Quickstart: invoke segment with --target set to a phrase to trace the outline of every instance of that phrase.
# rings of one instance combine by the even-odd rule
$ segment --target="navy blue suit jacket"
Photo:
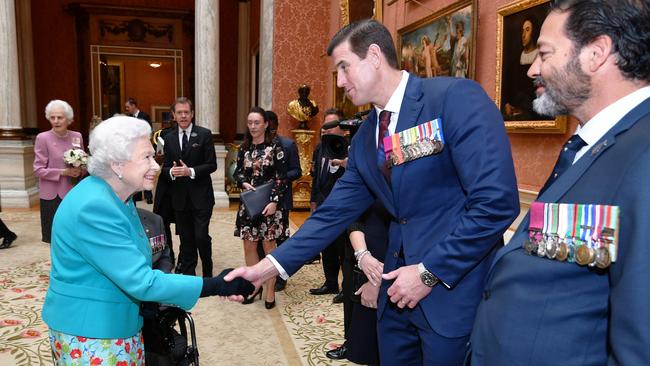
[[[420,303],[432,328],[441,335],[449,337],[466,336],[470,332],[487,270],[502,234],[519,212],[518,196],[510,146],[500,113],[478,84],[468,79],[445,78],[423,79],[410,75],[396,127],[397,132],[441,117],[446,145],[441,153],[421,158],[393,167],[390,187],[377,166],[375,141],[377,117],[373,110],[352,141],[347,169],[323,204],[307,219],[299,231],[272,254],[289,274],[295,273],[305,261],[324,249],[378,198],[394,219],[390,225],[388,254],[383,261],[385,273],[395,269],[401,247],[407,265],[422,263],[451,288],[438,285]],[[385,287],[380,293],[378,316],[382,314],[387,301]]]
[[[472,334],[472,365],[646,365],[650,359],[650,271],[647,266],[650,255],[650,191],[647,185],[650,179],[650,98],[629,113],[610,130],[600,141],[561,176],[537,200],[543,202],[552,202],[617,205],[621,208],[618,259],[606,270],[526,255],[521,246],[527,236],[528,217],[525,218],[509,244],[499,251],[490,272],[484,299],[479,306],[475,327]]]

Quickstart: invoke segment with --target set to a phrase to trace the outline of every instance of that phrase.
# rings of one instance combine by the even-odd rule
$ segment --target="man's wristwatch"
[[[423,283],[428,287],[432,287],[439,282],[439,279],[425,268],[422,262],[418,264],[418,269],[420,274],[420,278]]]

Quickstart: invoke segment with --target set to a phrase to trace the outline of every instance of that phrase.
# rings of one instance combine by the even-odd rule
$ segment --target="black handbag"
[[[273,186],[273,182],[270,182],[257,186],[254,191],[252,190],[245,191],[240,194],[240,198],[248,216],[251,218],[255,218],[261,215],[265,207],[271,202],[270,197]]]
[[[361,295],[354,295],[360,289],[362,285],[366,283],[368,280],[364,272],[356,265],[353,266],[351,283],[352,285],[352,293],[350,297],[352,301],[360,303],[361,301]]]

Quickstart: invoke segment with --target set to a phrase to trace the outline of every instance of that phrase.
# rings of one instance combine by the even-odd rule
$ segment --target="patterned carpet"
[[[216,298],[202,298],[192,312],[196,325],[201,365],[344,365],[348,363],[326,359],[324,352],[338,346],[343,339],[342,305],[331,305],[332,296],[312,296],[307,294],[307,289],[322,284],[322,269],[319,263],[306,266],[290,280],[285,291],[276,295],[278,306],[270,311],[265,309],[262,300],[247,306],[226,302]],[[38,211],[2,212],[0,218],[20,236],[11,248],[0,251],[0,365],[52,365],[46,327],[40,318],[40,314],[48,281],[49,267],[49,246],[40,242],[40,226]],[[210,232],[213,238],[213,257],[216,274],[224,268],[243,265],[243,251],[241,241],[233,235],[235,211],[215,211],[211,220]],[[177,251],[178,240],[174,244]]]

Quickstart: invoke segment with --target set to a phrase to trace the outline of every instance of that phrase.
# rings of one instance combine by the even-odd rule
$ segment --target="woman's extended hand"
[[[277,207],[277,203],[275,202],[270,202],[264,209],[261,213],[265,216],[271,216],[275,214]]]
[[[354,295],[361,295],[361,304],[366,307],[376,309],[377,307],[377,303],[379,288],[379,286],[374,286],[369,282],[365,282]]]
[[[371,255],[369,254],[362,256],[359,265],[360,269],[361,268],[371,284],[374,286],[378,286],[381,282],[382,275],[383,271],[383,263],[379,261]]]
[[[243,188],[247,191],[250,190],[255,191],[255,187],[249,183],[245,182],[242,184]]]

